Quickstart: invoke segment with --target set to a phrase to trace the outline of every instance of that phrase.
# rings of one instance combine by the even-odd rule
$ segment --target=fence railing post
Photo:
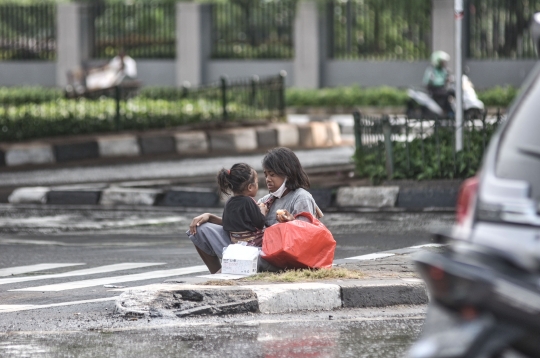
[[[220,78],[221,84],[221,89],[222,119],[223,121],[227,121],[228,117],[227,104],[227,78],[223,76]]]
[[[362,137],[361,128],[361,113],[357,111],[356,110],[353,114],[354,122],[354,127],[355,143],[356,149],[357,151],[362,149],[362,140],[361,135]]]
[[[250,96],[250,100],[249,102],[250,106],[254,107],[256,104],[257,89],[257,85],[259,81],[259,77],[256,75],[255,75],[251,77],[250,82],[251,89]]]
[[[386,161],[386,167],[387,177],[389,181],[393,176],[394,171],[393,158],[392,144],[391,133],[391,126],[389,117],[385,116],[382,120],[383,120],[383,132],[385,145]]]
[[[116,131],[120,131],[120,114],[121,116],[120,109],[121,93],[121,89],[119,85],[115,86],[115,102],[116,106],[115,117],[115,127]]]
[[[284,71],[280,71],[279,78],[280,81],[279,86],[279,104],[278,104],[280,116],[281,118],[285,118],[286,114],[286,108],[285,87],[285,81],[287,73]]]

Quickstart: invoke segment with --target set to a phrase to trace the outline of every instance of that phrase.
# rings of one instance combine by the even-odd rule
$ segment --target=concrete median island
[[[212,275],[169,280],[164,283],[118,290],[123,292],[117,299],[115,305],[115,313],[127,318],[136,317],[184,317],[208,315],[224,315],[250,313],[276,314],[303,311],[328,311],[345,308],[383,307],[397,305],[419,305],[428,303],[428,298],[424,283],[415,274],[411,258],[414,253],[420,250],[441,250],[437,245],[425,245],[425,247],[415,247],[336,261],[334,266],[355,271],[359,269],[366,274],[364,279],[338,279],[288,283],[263,282],[241,279],[233,283],[217,284],[215,279],[211,279]]]

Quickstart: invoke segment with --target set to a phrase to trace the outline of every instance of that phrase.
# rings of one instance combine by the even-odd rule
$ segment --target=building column
[[[56,73],[56,85],[63,87],[67,85],[67,75],[68,71],[80,68],[84,62],[90,59],[92,46],[90,24],[91,19],[88,5],[75,3],[59,3],[57,6],[57,50]]]
[[[446,52],[452,57],[449,65],[450,70],[455,68],[455,29],[454,6],[454,0],[432,0],[432,50],[436,51],[440,50]]]
[[[177,86],[183,85],[186,81],[195,86],[206,83],[207,71],[207,64],[210,58],[211,52],[211,5],[197,3],[182,2],[176,4],[176,82]]]
[[[297,15],[295,20],[294,29],[294,86],[301,88],[309,88],[313,89],[321,87],[324,83],[324,68],[327,55],[326,47],[326,37],[325,24],[324,20],[319,13],[318,3],[313,1],[301,1],[298,6]]]

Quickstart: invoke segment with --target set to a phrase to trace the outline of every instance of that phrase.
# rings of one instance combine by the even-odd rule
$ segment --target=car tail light
[[[473,204],[473,199],[477,192],[478,188],[479,180],[477,176],[468,179],[464,181],[460,188],[456,208],[456,219],[459,225],[463,222],[469,213]]]
[[[416,265],[422,277],[426,283],[433,298],[448,307],[473,307],[477,301],[478,294],[477,291],[479,287],[484,288],[484,285],[464,275],[455,274],[447,271],[441,266],[422,263]]]

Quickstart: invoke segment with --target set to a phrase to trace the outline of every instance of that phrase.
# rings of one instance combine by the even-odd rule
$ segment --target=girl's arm
[[[210,213],[204,213],[194,218],[191,223],[189,227],[190,229],[190,234],[192,235],[196,234],[197,230],[196,231],[197,227],[204,223],[208,222],[213,223],[218,225],[222,225],[222,218]]]

